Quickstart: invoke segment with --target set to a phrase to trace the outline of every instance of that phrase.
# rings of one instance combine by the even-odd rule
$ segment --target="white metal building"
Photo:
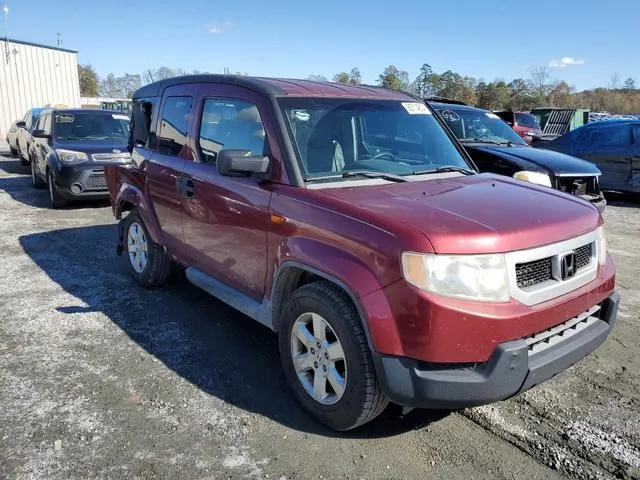
[[[77,64],[77,51],[16,40],[0,38],[0,139],[4,139],[7,131],[15,120],[22,118],[30,108],[61,104],[71,107],[80,107],[80,93]]]

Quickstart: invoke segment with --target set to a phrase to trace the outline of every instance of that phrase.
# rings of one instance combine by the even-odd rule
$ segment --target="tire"
[[[59,193],[54,181],[52,174],[49,169],[47,172],[47,182],[49,193],[50,200],[50,204],[52,209],[58,209],[66,206],[67,202]]]
[[[172,262],[162,246],[154,242],[151,239],[145,226],[139,214],[136,210],[132,210],[126,217],[124,227],[124,237],[125,253],[130,273],[140,285],[146,288],[151,288],[163,285],[168,279],[172,271]],[[138,257],[129,252],[130,247],[135,247],[135,240],[139,240],[137,252]],[[144,252],[144,262],[135,262],[136,258],[140,259]]]
[[[344,431],[356,428],[374,419],[385,409],[389,402],[382,392],[377,380],[371,352],[358,314],[346,293],[328,281],[318,281],[303,286],[295,291],[284,306],[279,331],[279,349],[285,376],[297,400],[312,417],[336,431]],[[310,314],[312,326],[319,316],[327,325],[325,342],[321,341],[322,347],[314,350],[304,345],[299,336],[293,333],[295,327],[296,331]],[[317,391],[310,384],[316,380],[316,374],[327,365],[325,385],[326,397],[320,402],[310,390]],[[331,364],[330,358],[337,355],[326,356],[337,343],[342,347],[343,360]],[[344,380],[342,391],[334,389],[329,377],[334,371],[340,374]],[[317,333],[313,327],[313,333],[308,329],[303,336],[317,347]],[[308,369],[299,376],[293,361],[294,354],[299,361],[302,369]]]
[[[18,153],[16,149],[15,148],[10,146],[10,153],[15,156],[17,156]]]
[[[37,189],[43,189],[47,187],[46,183],[40,176],[36,174],[34,164],[32,161],[30,165],[32,184],[32,186]]]
[[[25,166],[29,164],[28,160],[24,159],[24,158],[20,150],[17,150],[17,152],[19,159],[21,165]]]

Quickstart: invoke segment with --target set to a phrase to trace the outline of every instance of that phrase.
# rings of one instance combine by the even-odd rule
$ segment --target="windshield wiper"
[[[512,141],[508,140],[501,142],[484,138],[477,137],[473,138],[463,138],[458,140],[462,143],[479,143],[499,145],[500,146],[505,145],[510,146],[514,145]]]
[[[477,173],[474,171],[466,168],[454,166],[442,166],[437,168],[428,170],[424,170],[414,171],[411,175],[417,175],[437,173],[448,172],[457,172],[461,173],[465,175],[471,175]]]
[[[353,171],[346,171],[341,174],[322,176],[305,178],[304,181],[307,182],[319,181],[346,178],[362,177],[373,178],[379,178],[396,182],[406,182],[408,180],[402,176],[389,173],[380,172],[364,170],[355,170]]]

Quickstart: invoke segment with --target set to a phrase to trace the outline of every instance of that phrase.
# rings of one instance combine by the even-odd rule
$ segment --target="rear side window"
[[[187,136],[187,132],[192,112],[193,101],[191,96],[177,96],[175,97],[167,97],[164,104],[161,123],[158,138],[158,149],[159,153],[172,156],[178,156],[186,142]]]
[[[516,113],[516,121],[518,125],[530,128],[540,129],[540,125],[536,117],[530,114],[520,113]]]
[[[209,163],[215,163],[219,152],[223,149],[231,149],[248,150],[251,155],[267,155],[267,145],[264,128],[261,117],[256,105],[250,102],[240,100],[206,99],[204,104],[200,128],[198,144],[202,160]]]
[[[625,124],[621,125],[610,125],[593,128],[589,131],[588,142],[593,146],[600,146],[605,148],[618,147],[626,147],[630,146],[632,142],[631,129],[629,124]]]
[[[129,143],[129,152],[135,147],[141,147],[154,148],[150,141],[150,130],[155,106],[157,102],[156,98],[152,97],[150,98],[136,99],[132,107],[131,118],[131,125]]]

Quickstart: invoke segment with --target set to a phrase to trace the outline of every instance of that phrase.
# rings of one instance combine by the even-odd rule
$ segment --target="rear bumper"
[[[547,380],[561,372],[591,353],[605,341],[615,324],[620,296],[615,292],[600,304],[601,308],[596,318],[585,328],[537,353],[532,353],[525,339],[499,344],[490,359],[486,363],[474,364],[438,364],[421,362],[407,358],[374,354],[374,362],[383,391],[393,402],[409,407],[452,410],[486,404],[509,398]]]

